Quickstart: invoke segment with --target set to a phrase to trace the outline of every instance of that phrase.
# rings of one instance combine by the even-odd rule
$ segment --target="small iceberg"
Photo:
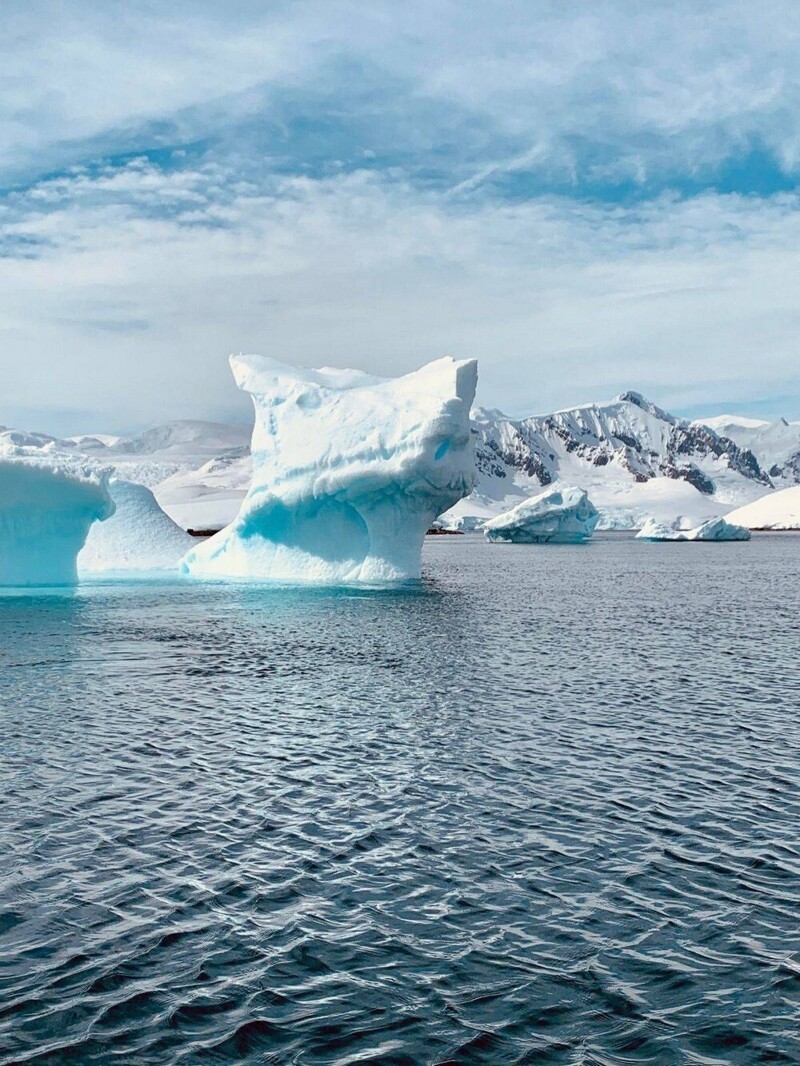
[[[252,443],[253,481],[233,523],[185,555],[181,569],[195,577],[227,576],[289,581],[380,582],[419,578],[423,538],[435,519],[473,489],[475,460],[469,417],[477,381],[477,363],[443,358],[395,380],[377,378],[356,370],[295,368],[260,356],[232,356],[230,362],[238,386],[251,394],[256,411]]]
[[[108,489],[108,471],[86,468],[70,456],[49,452],[44,459],[36,448],[8,447],[0,450],[0,586],[24,587],[73,585],[78,581],[77,559],[93,524],[107,519],[113,514],[115,506]]]
[[[593,534],[600,517],[584,489],[568,486],[554,486],[501,514],[484,525],[484,535],[488,540],[521,543],[545,543],[576,544],[588,540]]]
[[[180,527],[162,510],[150,489],[140,484],[116,478],[109,482],[108,488],[115,505],[115,512],[108,520],[92,525],[85,544],[78,557],[79,574],[109,571],[162,571],[177,570],[180,560],[195,543],[194,539]]]
[[[671,523],[662,523],[650,517],[636,535],[636,539],[655,541],[703,541],[707,542],[728,541],[745,541],[751,539],[750,531],[745,527],[730,523],[720,516],[708,520],[698,526],[687,528],[685,522],[680,518]]]

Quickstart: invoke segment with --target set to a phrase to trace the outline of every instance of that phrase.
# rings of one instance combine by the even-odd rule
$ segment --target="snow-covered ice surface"
[[[748,529],[740,525],[734,524],[721,517],[715,517],[693,528],[684,518],[679,518],[671,523],[662,523],[651,517],[636,535],[637,539],[656,541],[697,541],[712,542],[749,540],[751,535]]]
[[[184,571],[197,576],[236,576],[283,580],[382,582],[418,578],[421,570],[421,549],[426,530],[436,517],[473,488],[474,448],[468,419],[477,381],[476,362],[439,359],[404,377],[386,381],[355,370],[293,368],[260,356],[231,356],[231,366],[238,386],[252,395],[256,416],[252,442],[252,484],[233,524],[186,554]]]
[[[598,523],[599,515],[584,489],[570,486],[554,486],[530,499],[526,500],[488,522],[484,526],[484,534],[488,540],[522,543],[552,543],[573,544],[583,542],[591,537]]]
[[[176,570],[181,559],[194,543],[193,539],[162,510],[150,489],[143,485],[114,477],[108,487],[116,508],[114,514],[105,521],[92,525],[85,544],[78,557],[78,574],[102,571],[147,571]]]
[[[730,513],[727,518],[751,529],[776,530],[793,530],[800,529],[800,484],[768,495]]]
[[[77,558],[93,523],[107,519],[113,514],[114,504],[107,488],[108,475],[106,471],[86,468],[72,456],[51,452],[44,462],[35,447],[2,444],[0,448],[0,585],[20,587],[74,584],[77,580]]]

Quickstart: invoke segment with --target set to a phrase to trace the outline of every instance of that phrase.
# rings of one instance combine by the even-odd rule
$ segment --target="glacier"
[[[636,535],[637,539],[653,541],[705,541],[709,542],[750,540],[751,536],[750,531],[745,527],[731,523],[721,516],[704,521],[701,525],[693,527],[683,520],[679,518],[671,523],[660,522],[654,518],[648,519]]]
[[[593,534],[600,517],[584,489],[571,486],[554,486],[527,500],[487,522],[484,526],[484,536],[491,541],[503,541],[521,543],[550,543],[575,544],[588,540]]]
[[[36,448],[6,444],[0,450],[0,585],[17,587],[73,585],[78,581],[77,559],[93,523],[111,518],[115,506],[108,488],[108,470],[90,469],[76,461],[74,457],[51,452],[43,459]]]
[[[151,490],[144,485],[113,477],[107,485],[115,507],[115,513],[105,521],[91,525],[85,544],[78,557],[78,574],[109,571],[137,571],[176,570],[181,559],[194,543],[194,539],[176,524],[161,508]]]
[[[251,395],[256,413],[252,441],[252,482],[234,522],[187,554],[181,566],[188,575],[333,582],[382,582],[419,578],[421,571],[421,548],[426,531],[437,516],[471,491],[474,479],[474,451],[469,416],[477,382],[477,362],[442,358],[398,379],[377,378],[357,370],[296,368],[262,356],[240,355],[229,358],[237,386]]]

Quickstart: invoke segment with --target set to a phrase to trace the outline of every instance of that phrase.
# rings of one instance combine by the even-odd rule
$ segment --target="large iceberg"
[[[653,518],[648,519],[636,535],[637,539],[653,541],[678,541],[682,542],[693,541],[740,541],[749,540],[751,536],[750,531],[745,527],[730,523],[720,516],[708,520],[695,527],[689,526],[679,518],[671,523],[662,523]]]
[[[176,570],[181,559],[194,543],[193,539],[162,510],[150,489],[141,484],[114,478],[109,483],[109,490],[116,507],[115,514],[106,521],[92,525],[85,544],[78,558],[79,572]]]
[[[599,520],[599,514],[589,499],[586,490],[570,486],[553,486],[538,495],[526,500],[488,522],[484,526],[484,536],[491,541],[504,541],[522,543],[550,543],[573,544],[583,542],[591,537]]]
[[[77,557],[85,542],[92,523],[110,518],[114,511],[114,504],[107,487],[108,471],[87,468],[71,457],[49,453],[45,461],[34,449],[22,447],[5,447],[0,452],[0,586],[45,586],[74,584],[77,580]]]
[[[252,395],[256,413],[252,442],[252,484],[233,523],[185,555],[182,568],[192,576],[225,575],[287,580],[383,582],[420,577],[422,539],[434,519],[472,489],[474,477],[474,446],[471,439],[469,413],[477,382],[477,363],[443,358],[398,379],[385,380],[354,370],[293,368],[260,356],[231,356],[231,366],[238,386]]]

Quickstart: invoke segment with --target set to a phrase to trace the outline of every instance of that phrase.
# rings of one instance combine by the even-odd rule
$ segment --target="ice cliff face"
[[[159,506],[151,490],[143,485],[119,479],[109,481],[109,490],[115,505],[115,513],[108,520],[91,525],[85,545],[78,556],[78,572],[176,570],[181,559],[194,543],[193,538],[173,522]]]
[[[382,581],[415,578],[420,574],[422,540],[434,518],[472,490],[474,471],[474,447],[470,432],[469,413],[478,379],[476,362],[441,359],[399,379],[384,380],[351,370],[293,368],[259,356],[231,357],[231,365],[238,386],[252,395],[256,416],[252,442],[253,481],[234,523],[187,554],[183,566],[188,573],[202,576],[227,575],[285,580]]]
[[[549,489],[489,521],[484,527],[485,537],[491,541],[503,541],[521,543],[545,543],[576,544],[590,539],[599,520],[599,514],[588,498],[588,494],[580,488],[568,486],[557,486]]]
[[[51,453],[45,463],[33,448],[5,446],[0,449],[0,586],[17,586],[69,585],[77,582],[77,556],[84,544],[93,522],[103,520],[113,515],[114,505],[108,490],[106,472],[85,468],[69,456]]]

